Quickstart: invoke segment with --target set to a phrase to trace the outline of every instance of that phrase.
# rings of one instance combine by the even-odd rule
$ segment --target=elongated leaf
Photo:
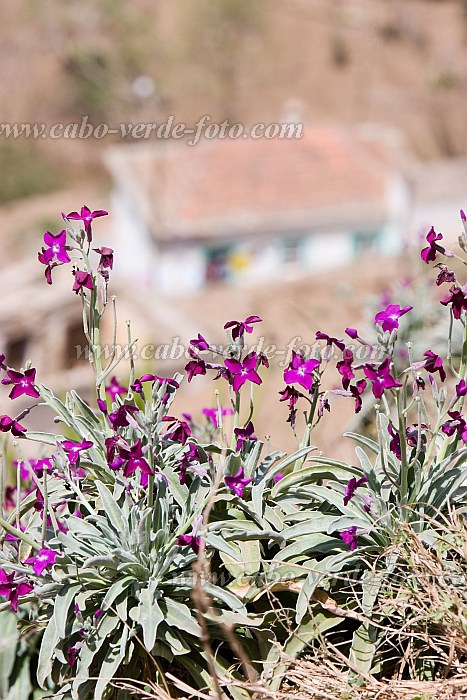
[[[66,629],[68,617],[68,612],[71,604],[81,587],[80,584],[71,585],[67,584],[61,588],[56,597],[54,603],[54,615],[57,635],[60,639],[64,639],[66,635]]]
[[[45,689],[45,683],[51,672],[56,647],[59,641],[59,635],[56,628],[55,616],[52,616],[49,621],[43,635],[39,655],[37,673],[37,681],[41,688]]]
[[[144,645],[147,651],[151,651],[155,643],[159,624],[163,621],[164,616],[157,599],[157,592],[147,589],[143,589],[140,593],[139,597],[140,601],[139,610],[139,622],[142,628]]]

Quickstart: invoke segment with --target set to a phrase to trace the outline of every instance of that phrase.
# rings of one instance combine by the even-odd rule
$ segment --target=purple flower
[[[455,273],[451,270],[445,265],[440,263],[436,266],[441,270],[437,277],[436,281],[436,285],[439,286],[444,283],[452,283],[456,281]]]
[[[86,289],[93,290],[94,286],[92,275],[85,271],[78,270],[74,271],[75,281],[72,289],[77,294],[82,290]]]
[[[347,328],[346,327],[345,332],[351,339],[357,339],[358,335],[358,331],[355,329],[351,328]]]
[[[24,563],[29,564],[33,564],[33,569],[36,576],[40,576],[47,567],[54,564],[56,559],[59,554],[58,552],[47,548],[41,548],[38,553],[34,556],[26,559]]]
[[[14,385],[11,390],[9,396],[10,399],[14,399],[20,396],[26,395],[37,399],[40,395],[34,385],[36,374],[36,369],[30,368],[23,373],[13,370],[7,370],[8,379],[3,379],[2,384],[7,385],[12,384]]]
[[[243,322],[235,321],[230,321],[224,325],[224,330],[231,329],[232,338],[234,341],[242,337],[245,332],[252,333],[253,329],[252,324],[254,324],[262,321],[262,319],[258,316],[253,315],[246,318]]]
[[[195,339],[190,340],[190,344],[194,347],[201,351],[205,350],[209,350],[209,345],[205,338],[199,333],[198,332],[198,337]]]
[[[33,586],[23,580],[19,582],[14,580],[14,573],[7,574],[3,569],[0,569],[0,596],[4,596],[10,601],[11,607],[15,613],[18,609],[19,597],[26,595],[33,590]]]
[[[466,381],[462,379],[456,386],[456,394],[458,397],[462,397],[467,395],[467,385]]]
[[[168,429],[166,433],[165,433],[164,437],[168,438],[175,442],[180,442],[184,446],[188,439],[191,435],[191,429],[187,422],[179,420],[173,417],[165,416],[162,421],[172,422]]]
[[[297,383],[307,390],[310,391],[313,385],[313,372],[320,364],[318,360],[314,359],[305,360],[303,356],[295,352],[293,352],[291,361],[288,368],[284,372],[284,379],[287,384],[293,384]]]
[[[467,310],[467,298],[465,290],[465,287],[461,288],[453,285],[450,289],[450,295],[439,302],[447,307],[450,303],[452,306],[452,311],[455,319],[460,319],[463,311]]]
[[[68,647],[66,654],[67,663],[70,667],[74,666],[78,657],[80,651],[83,646],[83,641],[79,641],[73,645]]]
[[[141,439],[138,439],[133,445],[127,448],[120,448],[119,450],[120,456],[125,462],[123,473],[125,477],[131,476],[139,468],[142,474],[141,485],[147,485],[147,476],[150,475],[154,475],[154,473],[143,455],[143,449],[141,443]]]
[[[254,480],[251,478],[245,478],[244,472],[244,468],[242,466],[234,476],[229,476],[225,477],[225,482],[228,488],[235,493],[238,497],[242,498],[244,490],[247,485]]]
[[[212,421],[213,424],[216,429],[219,427],[218,422],[218,408],[202,408],[202,412],[208,419]],[[234,412],[232,408],[226,408],[228,409],[221,408],[221,416],[223,417],[229,415],[233,415]]]
[[[258,440],[254,434],[254,427],[251,419],[244,428],[235,428],[234,432],[237,438],[236,448],[238,452],[245,441],[250,441]]]
[[[324,414],[324,410],[331,411],[331,407],[328,398],[322,395],[320,395],[318,402],[318,417],[321,418]]]
[[[11,431],[12,435],[16,437],[23,437],[27,429],[21,425],[17,420],[13,419],[6,415],[0,415],[0,432],[6,432]]]
[[[111,397],[111,401],[114,402],[117,395],[123,395],[127,393],[127,389],[120,384],[115,376],[113,376],[110,381],[110,385],[106,387],[105,392]]]
[[[197,356],[193,352],[189,350],[190,355],[194,358],[184,367],[188,375],[188,382],[191,382],[194,376],[201,375],[206,375],[207,366],[204,360],[203,360]]]
[[[406,306],[402,308],[399,305],[391,304],[384,310],[375,315],[375,323],[380,324],[383,331],[392,331],[399,328],[399,318],[414,308],[411,306]]]
[[[86,233],[89,241],[91,240],[91,227],[92,221],[96,218],[108,215],[108,212],[104,210],[97,210],[92,212],[87,206],[82,206],[80,213],[76,212],[71,212],[64,217],[65,219],[72,220],[78,220],[83,222],[83,226]]]
[[[183,455],[180,461],[180,484],[184,484],[186,480],[186,475],[189,468],[201,475],[203,475],[206,473],[199,466],[199,460],[197,448],[194,443],[188,443],[188,450]]]
[[[113,249],[106,247],[102,247],[100,248],[92,249],[96,252],[101,256],[98,266],[98,272],[102,273],[103,269],[113,269],[113,253],[114,253]]]
[[[107,405],[105,401],[99,398],[97,398],[97,404],[100,411],[105,414],[107,413]]]
[[[70,440],[66,440],[60,443],[64,450],[68,455],[69,465],[79,465],[80,452],[88,449],[94,446],[92,441],[84,440],[80,443],[76,443]]]
[[[364,370],[366,376],[372,383],[372,389],[373,393],[376,398],[381,398],[385,390],[403,386],[393,378],[390,373],[390,361],[388,357],[376,368],[374,365],[370,364],[365,365]]]
[[[446,421],[441,427],[442,430],[446,435],[451,436],[456,432],[457,432],[460,438],[465,442],[467,442],[467,424],[465,419],[462,414],[458,411],[448,411],[448,415],[450,416],[450,420]]]
[[[241,387],[248,381],[259,385],[263,382],[256,371],[257,357],[255,353],[251,353],[245,357],[243,363],[235,359],[227,359],[223,362],[229,371],[230,378],[230,382],[235,392],[238,392]]]
[[[362,405],[362,399],[361,397],[366,389],[367,383],[365,379],[361,379],[354,385],[350,385],[348,389],[351,394],[355,400],[355,413],[359,413],[361,409]]]
[[[42,248],[40,253],[42,258],[40,261],[48,264],[53,260],[54,260],[60,263],[66,263],[70,262],[70,258],[67,252],[66,243],[66,231],[62,230],[61,232],[55,235],[47,231],[44,235],[44,242],[48,248]]]
[[[291,386],[286,386],[284,390],[278,392],[281,396],[280,401],[288,401],[289,415],[287,420],[293,428],[295,426],[296,414],[297,412],[296,405],[300,397],[303,396],[298,390]]]
[[[139,411],[138,407],[131,404],[124,404],[126,405],[119,406],[119,408],[108,416],[110,422],[114,430],[122,427],[126,427],[131,424],[129,422],[129,417],[132,413],[136,413]]]
[[[442,240],[443,238],[442,234],[436,234],[434,227],[432,227],[426,237],[427,242],[429,243],[428,247],[424,248],[421,252],[421,257],[424,262],[428,264],[436,260],[437,253],[445,254],[445,248],[439,245],[438,245],[437,241]]]
[[[273,476],[273,479],[274,483],[278,483],[280,481],[284,478],[284,474],[279,472]]]
[[[388,432],[392,439],[391,439],[389,448],[392,453],[397,457],[400,461],[402,457],[401,452],[401,446],[400,435],[395,429],[391,422],[388,425]]]
[[[443,383],[446,378],[446,373],[443,366],[443,361],[441,357],[429,350],[424,353],[424,357],[427,358],[424,362],[424,366],[427,372],[432,373],[439,372],[440,379]]]
[[[336,366],[338,371],[342,377],[342,382],[343,388],[347,390],[349,386],[351,381],[355,376],[352,365],[354,358],[353,354],[349,349],[345,349],[343,353],[343,357],[342,361],[339,361]]]
[[[356,549],[358,537],[357,536],[357,526],[352,526],[347,529],[339,533],[339,535],[344,542],[344,543],[349,545],[349,549],[352,551]]]
[[[349,480],[346,486],[345,493],[343,501],[345,507],[354,496],[358,488],[364,484],[368,482],[368,478],[364,476],[357,480],[354,476]]]
[[[325,333],[318,331],[315,336],[317,340],[326,340],[327,345],[330,346],[334,345],[342,351],[344,351],[345,347],[344,341],[330,336]]]
[[[201,542],[199,536],[193,535],[179,535],[177,538],[177,544],[180,546],[190,546],[195,554],[198,554],[200,547]]]

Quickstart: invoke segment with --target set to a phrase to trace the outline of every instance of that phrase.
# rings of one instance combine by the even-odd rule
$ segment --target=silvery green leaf
[[[102,700],[104,691],[115,675],[125,655],[124,650],[123,652],[121,642],[128,635],[128,631],[126,627],[124,627],[120,640],[117,635],[113,638],[112,643],[108,648],[104,659],[101,665],[99,674],[94,693],[94,700]]]
[[[19,672],[9,690],[8,695],[1,695],[8,700],[25,700],[25,698],[29,698],[32,690],[31,676],[31,672],[29,660],[29,656],[23,657]]]
[[[80,589],[80,584],[69,584],[62,587],[59,591],[54,602],[54,614],[56,631],[59,639],[64,639],[66,635],[66,629],[69,609],[76,595]]]
[[[246,609],[241,601],[232,593],[220,587],[210,583],[203,583],[203,589],[206,593],[212,597],[221,601],[227,605],[230,609],[242,611],[246,614]]]
[[[241,558],[240,553],[231,545],[227,543],[223,537],[216,535],[212,532],[208,532],[206,536],[206,542],[208,547],[224,553],[231,557],[234,560],[240,562]]]
[[[300,538],[296,538],[292,543],[280,551],[276,556],[277,562],[286,562],[287,560],[307,553],[327,551],[331,548],[340,548],[343,544],[335,538],[322,533],[315,533]]]
[[[120,536],[124,537],[127,529],[126,525],[123,519],[121,510],[119,506],[115,501],[109,489],[101,482],[97,480],[96,485],[108,520],[112,526]]]
[[[134,582],[134,576],[126,576],[114,582],[107,592],[102,602],[101,607],[103,611],[111,607],[113,603],[120,594]]]
[[[164,616],[158,602],[159,593],[148,588],[140,590],[139,597],[140,602],[139,607],[139,622],[142,628],[143,634],[143,640],[146,650],[150,652],[153,648],[155,643],[159,624],[163,621]]]
[[[55,652],[55,648],[59,641],[59,635],[56,628],[55,616],[52,616],[49,621],[42,637],[42,639],[39,654],[37,672],[37,681],[40,687],[44,689],[46,688],[46,679],[50,676]]]
[[[6,697],[9,685],[9,680],[11,676],[17,652],[17,642],[19,638],[19,634],[17,630],[17,616],[10,610],[0,611],[0,624],[2,632],[0,639],[0,689],[1,697]]]
[[[192,615],[188,606],[180,602],[167,597],[161,598],[160,606],[163,611],[166,622],[170,625],[199,638],[201,631],[199,624]]]

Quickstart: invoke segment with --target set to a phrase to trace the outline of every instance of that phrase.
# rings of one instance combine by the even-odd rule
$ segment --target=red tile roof
[[[132,190],[151,228],[158,237],[189,236],[223,235],[220,230],[255,230],[293,224],[295,218],[298,226],[317,217],[321,226],[322,218],[335,217],[339,212],[347,217],[381,216],[384,206],[388,169],[387,161],[377,153],[385,150],[351,133],[337,128],[324,127],[305,130],[302,138],[283,139],[219,138],[189,146],[184,142],[170,144],[159,142],[153,148],[123,147],[108,161],[115,178],[125,181],[125,188]]]

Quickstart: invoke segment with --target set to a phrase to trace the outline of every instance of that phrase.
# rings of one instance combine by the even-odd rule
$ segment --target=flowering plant
[[[220,353],[200,334],[190,342],[190,360],[186,367],[188,382],[208,373],[229,386],[231,406],[206,408],[202,426],[189,415],[172,416],[173,400],[184,376],[163,377],[148,373],[136,378],[131,352],[129,382],[125,387],[113,375],[125,352],[102,365],[101,320],[107,306],[107,289],[114,251],[103,246],[91,250],[94,219],[107,214],[86,208],[63,216],[66,228],[55,236],[47,231],[39,256],[49,285],[56,265],[73,265],[73,289],[80,298],[97,393],[89,405],[72,389],[63,402],[38,381],[34,367],[10,368],[4,356],[0,363],[12,402],[23,394],[50,407],[62,432],[31,432],[24,423],[30,408],[15,417],[1,416],[0,431],[43,445],[39,460],[17,459],[17,489],[1,511],[0,524],[3,528],[0,576],[1,609],[20,613],[34,632],[41,635],[36,677],[40,686],[74,699],[111,697],[122,676],[143,685],[154,679],[169,690],[181,674],[198,687],[240,698],[248,697],[239,681],[261,679],[273,689],[280,685],[287,664],[281,661],[281,650],[291,658],[322,635],[331,635],[346,624],[345,647],[356,675],[374,672],[381,646],[371,612],[384,582],[398,567],[393,545],[403,539],[408,525],[430,548],[438,545],[437,525],[454,507],[465,505],[466,420],[463,413],[467,375],[467,291],[453,271],[442,268],[450,290],[440,303],[448,308],[452,323],[463,325],[463,345],[458,367],[427,348],[421,357],[414,357],[409,343],[407,368],[400,370],[394,364],[400,318],[412,313],[411,306],[390,305],[376,314],[377,342],[367,341],[353,327],[345,330],[352,343],[318,331],[319,349],[313,357],[298,349],[285,371],[280,401],[288,403],[288,421],[297,432],[303,406],[303,437],[295,453],[266,452],[254,429],[254,389],[269,368],[268,357],[245,349],[245,338],[261,320],[258,316],[226,323],[229,345]],[[359,413],[363,395],[371,392],[375,405],[377,441],[355,434],[357,465],[323,457],[311,443],[313,429],[340,397],[346,397]],[[429,264],[442,255],[453,257],[430,232],[421,258]],[[335,376],[341,385],[325,390],[322,376],[330,371],[331,347],[339,353]],[[374,350],[371,361],[358,361],[355,343]],[[356,582],[352,596],[345,593],[340,582],[344,575]],[[92,264],[92,252],[100,256],[96,270]],[[467,234],[460,238],[461,247],[467,252]],[[355,610],[355,591],[364,614]],[[383,555],[391,547],[391,559]]]

